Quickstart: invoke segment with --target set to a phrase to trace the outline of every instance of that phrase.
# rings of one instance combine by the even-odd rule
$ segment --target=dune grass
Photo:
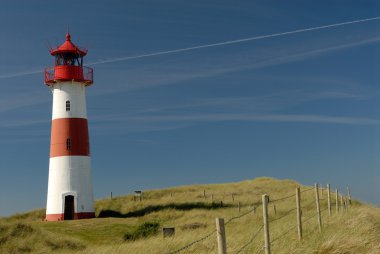
[[[97,201],[95,205],[98,218],[85,220],[54,222],[42,222],[44,214],[43,209],[0,219],[0,253],[141,253],[167,253],[184,246],[214,231],[216,217],[228,219],[250,212],[246,215],[227,223],[226,230],[228,253],[235,253],[242,248],[261,227],[262,219],[261,195],[267,193],[272,201],[269,206],[270,228],[272,244],[272,253],[330,253],[334,254],[355,253],[380,253],[380,209],[354,201],[348,212],[336,213],[334,206],[332,216],[328,217],[326,192],[321,202],[323,229],[321,234],[318,230],[313,190],[303,192],[301,195],[303,211],[303,219],[311,218],[304,223],[304,239],[300,242],[297,237],[295,211],[289,211],[295,207],[295,198],[291,197],[282,201],[272,202],[279,198],[294,195],[296,186],[305,191],[312,186],[302,186],[298,183],[290,180],[278,180],[270,178],[259,178],[235,183],[185,186],[159,190],[145,191],[143,201],[134,201],[132,195],[116,197]],[[217,253],[216,234],[211,234],[208,238],[179,253]],[[263,234],[261,230],[257,236],[241,253],[256,253],[263,245]],[[160,228],[164,226],[174,226],[176,231],[174,237],[163,238]],[[237,206],[240,202],[240,214]],[[256,213],[251,212],[257,206]],[[332,202],[336,202],[333,194]],[[274,211],[274,203],[276,207],[276,215]],[[282,237],[284,232],[289,232]]]

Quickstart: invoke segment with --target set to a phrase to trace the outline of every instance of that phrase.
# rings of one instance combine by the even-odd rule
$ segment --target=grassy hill
[[[98,218],[85,220],[54,222],[43,222],[44,209],[37,210],[0,219],[0,253],[155,253],[165,253],[173,251],[207,235],[215,230],[215,217],[221,217],[227,220],[234,218],[226,226],[226,233],[228,253],[235,253],[245,246],[241,253],[258,253],[263,245],[263,232],[258,232],[262,224],[261,194],[269,193],[271,202],[269,208],[271,238],[273,242],[272,253],[332,253],[336,254],[351,253],[380,253],[380,209],[354,201],[348,212],[336,214],[334,205],[332,217],[328,217],[326,191],[322,197],[321,204],[323,227],[322,233],[318,232],[314,190],[309,190],[311,186],[303,186],[291,180],[279,180],[268,178],[259,178],[254,180],[223,184],[183,186],[161,190],[145,191],[143,201],[134,201],[132,195],[96,201],[96,214]],[[178,253],[217,253],[216,233],[212,233],[208,238],[185,249]],[[291,197],[276,201],[277,199],[294,195],[296,186],[301,188],[301,201],[303,216],[304,239],[298,242],[296,224],[295,198]],[[163,238],[161,231],[162,226],[172,226],[176,228],[175,236]],[[258,207],[255,214],[252,210],[254,206]],[[257,237],[252,240],[252,236],[257,232]],[[237,209],[238,201],[240,205],[240,213]],[[276,205],[276,215],[272,206]],[[332,199],[335,205],[335,194]],[[222,200],[223,206],[219,206]]]

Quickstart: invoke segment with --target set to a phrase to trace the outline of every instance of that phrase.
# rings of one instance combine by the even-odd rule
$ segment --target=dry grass
[[[299,184],[290,180],[279,180],[268,178],[260,178],[253,180],[227,184],[186,186],[160,190],[145,191],[144,201],[133,201],[133,196],[126,196],[96,201],[96,214],[104,217],[112,215],[113,217],[76,221],[48,222],[40,221],[45,211],[39,210],[0,219],[0,253],[145,253],[164,253],[172,251],[202,237],[215,229],[215,217],[222,217],[226,219],[243,214],[260,204],[262,194],[266,193],[270,195],[272,201],[281,197],[293,195]],[[282,219],[278,219],[295,207],[294,197],[276,203],[277,215],[274,214],[273,203],[270,207],[270,222],[271,239],[275,241],[272,247],[273,253],[303,253],[329,253],[333,254],[354,253],[380,253],[380,209],[354,202],[349,213],[334,214],[330,218],[325,210],[322,214],[323,226],[323,233],[318,232],[316,216],[304,223],[304,238],[300,243],[297,239],[296,228],[281,238],[274,240],[296,225],[295,210]],[[234,220],[226,225],[228,253],[236,253],[262,225],[261,206],[255,212]],[[174,226],[176,230],[175,237],[164,238],[159,234],[132,241],[123,241],[125,234],[132,232],[140,225],[148,221],[158,222],[162,226]],[[179,253],[216,253],[216,237],[214,233],[208,238]],[[303,219],[315,215],[314,193],[312,190],[302,193]],[[255,253],[263,244],[262,231],[255,240],[244,249],[243,253]],[[325,198],[321,203],[321,208],[326,209],[327,203]],[[239,201],[242,211],[238,214],[237,205]],[[218,207],[222,199],[224,207]],[[301,190],[309,188],[301,185]],[[202,197],[205,189],[206,197]],[[211,195],[214,201],[212,206]]]

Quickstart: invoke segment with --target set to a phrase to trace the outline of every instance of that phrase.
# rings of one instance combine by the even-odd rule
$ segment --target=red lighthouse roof
[[[50,51],[51,55],[55,56],[56,55],[62,53],[73,53],[81,55],[79,56],[84,56],[87,54],[87,50],[85,49],[81,49],[71,42],[71,36],[68,32],[66,35],[66,41],[61,45],[55,49],[51,49]]]

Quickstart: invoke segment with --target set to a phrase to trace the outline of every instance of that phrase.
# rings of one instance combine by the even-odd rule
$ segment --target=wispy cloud
[[[308,115],[286,114],[274,114],[260,115],[238,114],[202,114],[198,115],[167,115],[143,117],[129,117],[125,120],[129,121],[150,122],[170,121],[168,122],[213,122],[236,121],[266,122],[283,122],[306,123],[340,124],[357,125],[380,125],[380,120],[376,119],[335,116],[319,115]]]
[[[223,58],[207,63],[199,63],[184,67],[182,63],[172,63],[169,65],[152,68],[155,70],[141,70],[137,69],[133,70],[123,70],[113,74],[115,84],[114,84],[111,90],[108,86],[103,89],[99,87],[96,92],[92,93],[94,95],[103,95],[113,93],[132,91],[150,88],[152,87],[173,85],[178,84],[183,84],[183,82],[198,79],[213,77],[231,73],[247,71],[295,62],[303,61],[338,51],[380,42],[380,36],[376,36],[346,43],[342,43],[320,48],[308,48],[304,49],[294,48],[288,48],[284,51],[278,52],[273,52],[266,56],[267,52],[262,52],[262,58],[254,57],[250,62],[240,60],[245,57],[228,55]],[[231,59],[236,59],[235,63]],[[115,78],[119,75],[119,79]]]
[[[101,59],[87,64],[90,65],[94,65],[118,62],[158,56],[178,53],[209,48],[229,45],[260,40],[273,38],[314,31],[333,28],[355,24],[362,23],[379,20],[380,16],[377,17],[367,18],[331,24],[288,31],[264,35],[256,36],[245,38],[233,40],[224,41],[215,43],[207,44],[184,48],[169,50],[154,52],[135,56],[117,57],[112,58],[108,59]],[[29,75],[33,74],[42,73],[44,69],[36,69],[38,70],[25,71],[21,72],[13,73],[0,74],[0,79],[16,77]]]

